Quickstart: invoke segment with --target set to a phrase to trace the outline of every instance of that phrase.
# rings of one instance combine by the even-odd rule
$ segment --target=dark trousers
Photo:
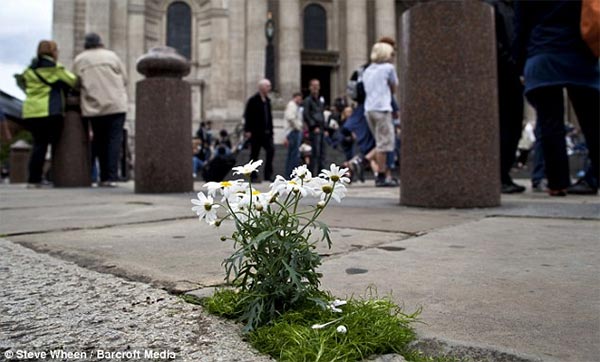
[[[288,144],[287,157],[286,161],[285,176],[286,178],[290,178],[292,172],[300,163],[300,152],[299,148],[302,141],[302,132],[298,130],[294,130],[289,132],[287,136]]]
[[[506,77],[499,82],[499,104],[500,148],[501,174],[501,182],[504,184],[509,184],[513,182],[511,177],[510,172],[515,161],[516,153],[522,130],[524,101],[523,98],[523,88],[518,77],[508,72],[500,72],[500,76]]]
[[[259,155],[261,148],[264,148],[266,153],[266,159],[264,165],[264,180],[271,180],[273,172],[274,143],[272,135],[265,135],[261,137],[254,134],[250,140],[251,154],[251,160],[255,161],[259,159]]]
[[[548,183],[548,188],[554,190],[564,189],[570,185],[569,165],[566,151],[563,97],[562,86],[552,86],[535,89],[527,93],[527,98],[536,110],[540,129],[540,135],[543,152]],[[567,86],[567,91],[587,144],[591,166],[585,179],[598,180],[599,135],[600,105],[600,91],[591,88],[572,86]]]
[[[92,160],[98,158],[100,169],[100,182],[111,181],[118,181],[118,170],[123,133],[123,127],[125,120],[125,113],[115,114],[85,118],[90,121],[93,133],[92,148]]]
[[[59,139],[63,124],[63,120],[62,116],[47,117],[27,119],[22,122],[27,130],[31,132],[33,139],[33,146],[28,167],[29,172],[28,179],[28,183],[40,183],[42,180],[43,169],[45,162],[48,145],[52,145],[52,152],[54,153],[56,144]]]
[[[533,148],[533,168],[531,176],[532,185],[536,185],[543,181],[545,177],[545,172],[544,155],[542,147],[541,138],[541,129],[538,122],[536,122],[536,126],[534,130],[534,134],[536,138]]]
[[[313,131],[310,132],[311,152],[311,156],[310,160],[309,169],[313,176],[317,176],[325,167],[326,149],[325,151],[324,133],[322,129],[318,134]]]

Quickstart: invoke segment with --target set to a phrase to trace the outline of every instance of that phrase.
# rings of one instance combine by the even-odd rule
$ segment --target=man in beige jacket
[[[100,36],[94,33],[90,33],[85,36],[85,50],[74,59],[74,72],[81,81],[81,109],[83,117],[91,123],[93,133],[92,148],[92,156],[98,158],[100,167],[100,179],[99,186],[108,187],[114,187],[118,177],[118,166],[123,134],[123,128],[128,104],[126,87],[127,81],[125,68],[122,62],[114,52],[104,48]]]

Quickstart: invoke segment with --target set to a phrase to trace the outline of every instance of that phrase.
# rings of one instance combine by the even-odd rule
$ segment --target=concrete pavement
[[[504,196],[499,208],[460,210],[435,210],[398,206],[398,189],[377,189],[368,184],[350,185],[347,199],[327,210],[322,219],[334,229],[332,250],[323,249],[323,286],[339,296],[364,294],[369,285],[375,287],[381,296],[391,292],[394,299],[409,311],[423,307],[422,323],[416,327],[423,338],[435,338],[473,350],[506,352],[503,357],[490,357],[486,360],[532,360],[555,361],[600,361],[600,200],[598,196],[554,198],[528,191],[524,194]],[[220,262],[231,250],[231,244],[220,242],[219,235],[231,233],[231,224],[216,229],[199,222],[190,211],[192,194],[154,195],[136,195],[130,182],[116,189],[53,189],[27,190],[21,185],[0,185],[0,234],[10,241],[71,261],[88,268],[148,283],[176,292],[195,290],[220,285],[224,275]]]

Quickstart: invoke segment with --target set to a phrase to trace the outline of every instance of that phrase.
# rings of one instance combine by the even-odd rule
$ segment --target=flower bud
[[[220,239],[222,241],[226,241],[227,239],[227,237],[225,236],[221,236]]]
[[[319,201],[317,204],[317,208],[322,209],[325,207],[325,201]]]
[[[261,204],[255,204],[255,209],[260,212],[263,211],[264,208],[263,207]]]
[[[218,227],[221,225],[221,220],[216,220],[215,222],[215,226]]]
[[[337,327],[336,330],[339,333],[345,334],[347,332],[347,328],[343,325],[341,325]]]

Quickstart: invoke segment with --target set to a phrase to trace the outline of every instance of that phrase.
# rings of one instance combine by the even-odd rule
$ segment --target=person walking
[[[526,97],[536,110],[548,184],[548,193],[552,196],[565,196],[567,192],[581,194],[596,194],[598,189],[598,176],[600,100],[600,75],[598,59],[583,39],[580,30],[582,7],[581,0],[561,0],[540,2],[520,1],[515,2],[516,27],[517,37],[515,49],[519,65],[524,77]],[[587,143],[591,165],[586,174],[577,184],[571,186],[565,138],[563,89],[566,89]]]
[[[375,185],[379,187],[384,186],[396,186],[399,184],[389,176],[386,176],[387,170],[387,153],[394,151],[396,141],[395,136],[395,130],[392,121],[392,99],[398,85],[398,77],[394,66],[391,62],[394,51],[392,46],[387,43],[380,42],[375,44],[372,49],[370,58],[372,63],[366,68],[363,74],[363,81],[366,94],[365,105],[365,110],[367,117],[369,127],[375,138],[376,148],[376,160],[378,167],[378,173],[376,177]]]
[[[62,129],[65,104],[65,93],[76,85],[76,76],[57,62],[58,54],[57,44],[53,41],[43,40],[38,43],[37,56],[23,73],[17,76],[17,83],[26,95],[22,110],[22,116],[25,128],[29,130],[33,137],[33,148],[29,162],[28,188],[38,188],[42,186],[42,177],[48,145],[52,146],[53,153]]]
[[[286,106],[284,113],[284,118],[286,122],[286,138],[285,142],[288,149],[287,154],[285,172],[286,177],[291,177],[291,174],[294,168],[300,164],[300,150],[299,148],[302,141],[302,132],[303,124],[299,107],[302,102],[302,93],[296,92]]]
[[[99,159],[100,173],[99,187],[115,187],[118,179],[118,167],[123,134],[123,129],[128,104],[126,87],[127,83],[127,77],[124,65],[118,56],[112,51],[104,48],[100,36],[95,33],[88,33],[85,37],[84,51],[77,56],[74,61],[74,71],[81,81],[81,109],[84,120],[90,121],[93,133],[92,146],[92,154]]]
[[[325,105],[324,101],[320,95],[320,81],[317,79],[312,79],[309,83],[310,94],[305,99],[303,105],[303,119],[309,131],[309,135],[312,151],[309,169],[313,175],[318,175],[321,170],[325,168],[325,159],[326,155],[325,146]]]
[[[258,89],[257,93],[248,99],[243,116],[245,121],[244,126],[245,138],[250,141],[251,153],[250,159],[255,161],[259,158],[260,149],[264,147],[266,154],[266,158],[264,172],[264,180],[268,181],[272,180],[274,151],[273,132],[273,121],[270,98],[267,96],[271,89],[271,82],[267,79],[262,79],[258,84]],[[258,178],[253,173],[253,182],[259,182]]]

